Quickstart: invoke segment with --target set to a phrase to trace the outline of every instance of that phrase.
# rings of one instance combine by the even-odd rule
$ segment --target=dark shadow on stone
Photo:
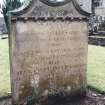
[[[80,92],[82,91],[78,91],[68,94],[61,93],[53,95],[54,96],[49,96],[48,99],[48,105],[62,105],[60,104],[64,105],[67,105],[67,103],[74,103],[76,101],[83,100],[86,96],[86,91]]]

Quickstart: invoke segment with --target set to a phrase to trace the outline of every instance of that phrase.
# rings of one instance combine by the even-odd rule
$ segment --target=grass
[[[105,47],[95,46],[89,45],[89,49],[88,60],[88,69],[87,73],[88,77],[87,75],[88,81],[88,85],[92,85],[91,86],[96,88],[100,90],[105,92]]]
[[[8,48],[8,40],[6,39],[4,40],[0,39],[0,95],[3,95],[7,93],[8,92],[10,92],[10,76],[9,73],[10,75],[9,66],[9,56],[8,51],[9,53]]]
[[[88,81],[88,85],[92,85],[91,86],[96,88],[102,91],[105,91],[105,47],[95,46],[89,45],[88,63],[88,69],[87,73],[88,77],[87,75]],[[1,38],[0,41],[0,95],[4,95],[6,93],[10,92],[10,77],[9,73],[10,75],[9,68],[9,62],[8,57],[9,59],[8,52],[8,40],[6,39],[2,40]]]

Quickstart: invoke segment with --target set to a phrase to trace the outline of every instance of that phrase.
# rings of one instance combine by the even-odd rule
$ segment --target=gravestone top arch
[[[13,11],[11,11],[11,14],[15,17],[56,17],[54,16],[59,17],[81,17],[85,16],[84,17],[86,16],[89,17],[91,15],[91,11],[87,11],[80,6],[81,5],[79,1],[81,0],[58,0],[58,3],[57,0],[26,0],[23,4],[23,6]],[[87,4],[89,8],[91,6]],[[82,7],[84,4],[83,2]]]
[[[48,0],[30,0],[27,2],[25,2],[23,6],[13,11],[10,11],[10,16],[9,20],[10,26],[9,45],[10,55],[11,79],[12,91],[13,104],[20,105],[25,105],[23,104],[31,105],[28,103],[33,103],[32,105],[41,103],[46,102],[49,104],[55,101],[59,101],[59,98],[63,98],[75,95],[83,95],[86,91],[86,77],[87,63],[88,41],[88,35],[87,20],[91,13],[86,11],[81,8],[77,0],[64,0],[60,1]]]

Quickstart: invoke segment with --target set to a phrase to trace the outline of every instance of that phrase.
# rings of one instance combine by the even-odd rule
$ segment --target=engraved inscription
[[[16,39],[15,48],[13,51],[15,56],[13,60],[14,61],[13,68],[13,72],[14,76],[13,79],[15,87],[15,96],[17,95],[18,98],[21,102],[21,100],[25,100],[30,97],[33,96],[37,97],[50,94],[55,94],[56,92],[65,91],[69,92],[73,90],[73,89],[77,89],[81,87],[86,85],[86,74],[87,54],[87,44],[88,46],[86,32],[87,34],[87,24],[84,22],[63,22],[59,21],[55,23],[51,21],[45,22],[40,21],[38,22],[25,22],[27,23],[17,22],[16,24],[17,32]],[[22,28],[19,27],[22,26]]]

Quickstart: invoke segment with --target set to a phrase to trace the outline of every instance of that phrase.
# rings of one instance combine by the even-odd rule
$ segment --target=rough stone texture
[[[38,21],[39,22],[28,21],[25,23],[21,21],[19,21],[13,24],[13,25],[11,37],[11,46],[12,68],[12,75],[13,87],[13,98],[15,102],[24,103],[33,98],[37,99],[43,96],[47,98],[47,94],[52,95],[57,94],[61,92],[64,92],[64,94],[70,94],[70,92],[84,89],[86,86],[86,78],[87,52],[88,40],[87,29],[87,23],[85,22],[80,22],[76,21],[72,22],[68,21],[61,22],[63,21],[46,21],[48,22]]]
[[[18,17],[38,17],[36,18],[41,17],[54,17],[52,18],[61,17],[63,18],[68,17],[81,17],[81,18],[83,17],[90,16],[90,13],[86,11],[82,8],[80,7],[79,3],[75,0],[66,0],[69,2],[64,5],[60,6],[50,6],[42,2],[47,2],[45,1],[41,2],[41,0],[33,0],[31,4],[32,5],[28,7],[30,8],[26,8],[23,10],[21,10],[21,7],[19,10],[15,11],[12,12],[12,14]]]
[[[63,6],[55,7],[48,6],[45,4],[39,1],[36,1],[36,4],[34,4],[33,8],[28,12],[22,16],[30,16],[45,17],[68,17],[66,16],[71,17],[86,17],[84,16],[79,13],[78,12],[74,6],[72,2],[71,4],[71,2]]]

